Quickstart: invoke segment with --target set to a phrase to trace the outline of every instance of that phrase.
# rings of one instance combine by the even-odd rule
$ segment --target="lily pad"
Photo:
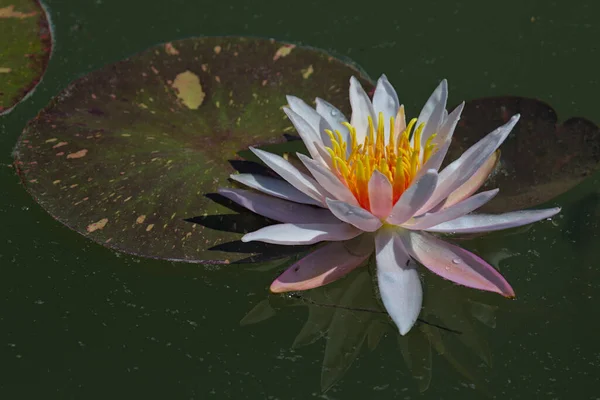
[[[0,34],[2,38],[2,46],[0,50],[0,114],[10,111],[12,107],[34,89],[41,79],[49,60],[52,46],[51,32],[46,13],[40,3],[35,0],[0,0]]]
[[[600,129],[592,122],[583,118],[571,118],[559,124],[556,112],[547,104],[535,99],[519,97],[494,97],[473,100],[466,103],[463,114],[454,136],[446,162],[456,159],[470,146],[497,127],[506,122],[513,114],[520,113],[522,117],[511,134],[501,147],[500,160],[484,187],[489,188],[500,187],[500,193],[491,201],[479,210],[483,212],[504,212],[532,207],[548,201],[572,188],[584,179],[600,169]]]
[[[252,146],[283,142],[285,132],[293,132],[293,128],[281,109],[286,103],[285,94],[293,94],[309,101],[318,96],[329,99],[345,112],[349,111],[347,88],[350,76],[355,75],[369,88],[373,85],[357,68],[322,51],[267,39],[235,37],[206,37],[188,39],[160,45],[91,73],[73,82],[27,125],[16,147],[15,162],[23,183],[32,196],[54,217],[71,228],[103,245],[125,252],[143,256],[180,261],[223,264],[248,255],[207,249],[239,238],[239,232],[218,230],[183,221],[194,217],[227,213],[232,211],[205,196],[222,186],[229,186],[228,177],[234,170],[230,161],[238,158],[236,152]]]

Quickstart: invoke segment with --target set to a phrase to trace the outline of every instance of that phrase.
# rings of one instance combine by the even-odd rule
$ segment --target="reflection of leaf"
[[[321,290],[310,291],[307,295],[311,301],[317,303],[308,305],[308,319],[295,339],[292,346],[294,348],[305,346],[314,342],[325,335],[336,310],[334,307],[326,307],[321,304],[337,304],[342,293],[342,288],[334,288],[330,289],[326,286]]]
[[[449,326],[461,332],[461,334],[457,336],[460,341],[478,355],[486,364],[491,365],[491,353],[486,343],[480,339],[469,319],[469,315],[465,311],[465,301],[452,301],[452,299],[461,299],[460,289],[464,290],[446,282],[440,281],[447,286],[443,290],[429,291],[429,303],[431,306],[430,310],[442,321],[444,325]]]
[[[464,346],[459,345],[459,338],[451,335],[446,335],[444,338],[445,347],[449,351],[445,351],[443,355],[446,360],[454,369],[458,373],[468,379],[477,390],[490,397],[490,395],[485,384],[484,378],[486,374],[485,370],[486,366],[478,362],[474,358],[472,353],[464,351]]]
[[[280,108],[286,104],[285,94],[291,93],[309,102],[318,96],[327,99],[345,112],[349,111],[347,84],[351,75],[356,75],[368,89],[373,84],[354,67],[316,49],[296,45],[286,57],[273,60],[275,52],[285,44],[266,39],[236,37],[205,37],[187,39],[157,46],[91,73],[73,82],[28,124],[15,148],[15,163],[23,184],[41,206],[57,219],[78,232],[105,246],[142,256],[189,262],[227,264],[248,256],[235,251],[235,245],[224,248],[219,246],[239,239],[240,234],[258,221],[248,216],[226,216],[232,212],[205,195],[230,184],[227,178],[234,172],[236,153],[251,146],[261,146],[284,141],[283,133],[293,131],[292,125]],[[305,79],[300,72],[308,65],[313,65],[314,73]],[[298,150],[299,142],[292,140],[289,149]],[[196,216],[196,225],[185,221]]]
[[[363,271],[356,276],[340,299],[339,306],[344,307],[336,310],[328,332],[328,340],[326,345],[321,377],[321,388],[324,392],[336,383],[342,376],[356,358],[366,337],[370,321],[377,315],[372,312],[350,310],[354,308],[360,309],[368,307],[375,308],[376,306],[371,288],[371,278],[367,271]]]
[[[398,336],[399,347],[405,362],[413,377],[416,381],[420,392],[425,392],[429,387],[432,376],[432,355],[429,337],[418,330],[413,330],[406,336]]]
[[[495,312],[498,308],[497,306],[493,306],[478,302],[477,301],[469,300],[470,306],[470,313],[478,320],[485,325],[491,328],[496,328],[496,317]]]
[[[0,0],[0,35],[2,42],[0,65],[0,114],[8,112],[17,103],[33,90],[40,81],[48,63],[50,56],[52,44],[51,31],[45,11],[38,1],[28,0],[12,0],[9,2]]]
[[[241,326],[257,323],[265,320],[275,315],[275,310],[272,308],[268,299],[265,299],[260,302],[250,311],[244,317],[240,322]]]
[[[446,351],[443,341],[442,336],[442,332],[440,329],[424,324],[420,326],[420,330],[428,337],[430,343],[434,347],[438,354],[444,355]]]
[[[453,140],[446,162],[454,160],[468,147],[501,124],[505,123],[513,114],[520,113],[521,118],[509,137],[502,145],[500,163],[486,184],[490,188],[498,187],[501,191],[495,198],[480,209],[483,212],[501,212],[527,208],[543,203],[570,189],[600,168],[600,131],[596,125],[590,121],[582,118],[571,118],[560,124],[552,107],[538,100],[519,97],[493,97],[472,100],[466,103],[454,137],[461,140]]]
[[[388,329],[390,325],[382,320],[378,318],[377,320],[373,320],[369,326],[367,333],[367,341],[368,347],[371,351],[375,350],[379,343],[381,339],[384,335]]]

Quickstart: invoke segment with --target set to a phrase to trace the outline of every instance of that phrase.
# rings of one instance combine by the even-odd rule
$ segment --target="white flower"
[[[479,141],[441,171],[439,169],[447,152],[464,103],[448,114],[446,110],[447,83],[444,79],[425,104],[419,116],[406,123],[404,109],[386,76],[378,80],[372,102],[355,77],[350,79],[351,122],[333,105],[316,98],[316,110],[296,97],[288,96],[289,107],[283,108],[306,145],[310,157],[298,153],[302,165],[293,163],[277,155],[251,148],[260,159],[284,180],[249,174],[231,175],[232,179],[260,192],[232,189],[220,189],[221,194],[256,213],[281,222],[244,235],[243,241],[258,241],[286,245],[298,245],[328,242],[290,267],[271,284],[271,291],[280,292],[310,289],[332,282],[360,265],[375,251],[379,290],[385,307],[403,335],[409,331],[419,315],[422,303],[422,287],[414,259],[437,274],[456,283],[478,289],[496,292],[508,297],[514,297],[514,290],[495,269],[476,255],[440,239],[431,233],[467,233],[492,231],[524,225],[550,217],[559,212],[560,208],[513,212],[496,215],[471,213],[494,197],[499,189],[475,193],[485,181],[497,159],[496,151],[520,118],[518,114]]]

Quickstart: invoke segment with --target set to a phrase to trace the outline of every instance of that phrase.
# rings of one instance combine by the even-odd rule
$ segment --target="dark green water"
[[[282,307],[272,319],[242,327],[239,322],[254,305],[265,299],[274,271],[258,272],[239,267],[213,268],[148,260],[117,254],[86,239],[53,220],[23,189],[11,167],[11,150],[25,123],[75,77],[164,41],[198,35],[243,35],[264,36],[320,47],[351,58],[374,77],[385,71],[408,108],[417,109],[441,77],[449,79],[452,102],[493,95],[517,95],[540,98],[553,106],[562,120],[575,115],[600,123],[597,95],[600,89],[597,41],[600,35],[597,18],[600,6],[590,1],[553,2],[511,0],[500,3],[473,1],[406,2],[377,0],[366,3],[331,1],[298,2],[264,1],[252,6],[242,1],[157,1],[121,0],[73,1],[47,0],[55,30],[55,50],[44,80],[32,97],[0,120],[1,182],[4,191],[0,197],[0,395],[4,398],[250,398],[296,399],[424,398],[594,399],[600,396],[600,345],[597,337],[600,281],[598,241],[600,210],[597,174],[551,203],[565,207],[561,216],[516,235],[500,235],[469,244],[502,270],[519,296],[513,301],[445,285],[436,277],[427,276],[427,290],[440,316],[424,316],[464,330],[462,340],[445,332],[443,355],[432,349],[417,328],[411,340],[400,344],[390,329],[372,352],[364,348],[342,379],[323,396],[320,385],[325,339],[297,349],[290,348],[307,317],[307,307]],[[494,325],[490,320],[474,301],[496,307]],[[419,383],[411,375],[432,376],[425,392],[419,395]],[[362,325],[354,322],[336,338],[351,338]],[[447,316],[457,316],[457,309],[467,315],[471,329]],[[412,370],[404,362],[402,347],[412,349]],[[489,327],[472,316],[486,317]],[[475,385],[470,375],[479,375]]]

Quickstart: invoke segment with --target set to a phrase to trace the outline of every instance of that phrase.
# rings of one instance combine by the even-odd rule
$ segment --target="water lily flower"
[[[471,214],[498,194],[498,188],[477,193],[494,167],[498,149],[520,118],[518,114],[472,146],[457,159],[440,170],[465,103],[448,113],[446,109],[448,92],[446,79],[442,81],[427,101],[418,117],[406,122],[404,107],[385,75],[380,77],[371,100],[355,77],[350,79],[349,97],[352,113],[350,121],[334,106],[317,97],[315,110],[299,98],[289,96],[285,112],[299,133],[310,155],[297,154],[299,161],[251,148],[254,154],[283,179],[251,174],[235,174],[230,178],[255,190],[221,189],[220,194],[256,213],[280,222],[247,234],[241,240],[245,242],[254,241],[285,245],[300,245],[328,242],[292,265],[273,282],[270,288],[275,293],[311,289],[334,281],[360,265],[375,251],[378,288],[383,304],[402,335],[406,334],[415,323],[421,310],[423,293],[416,261],[441,277],[461,285],[514,297],[514,291],[499,272],[475,254],[440,239],[435,233],[454,234],[484,232],[516,227],[551,217],[559,212],[560,208],[511,212],[502,214]]]

